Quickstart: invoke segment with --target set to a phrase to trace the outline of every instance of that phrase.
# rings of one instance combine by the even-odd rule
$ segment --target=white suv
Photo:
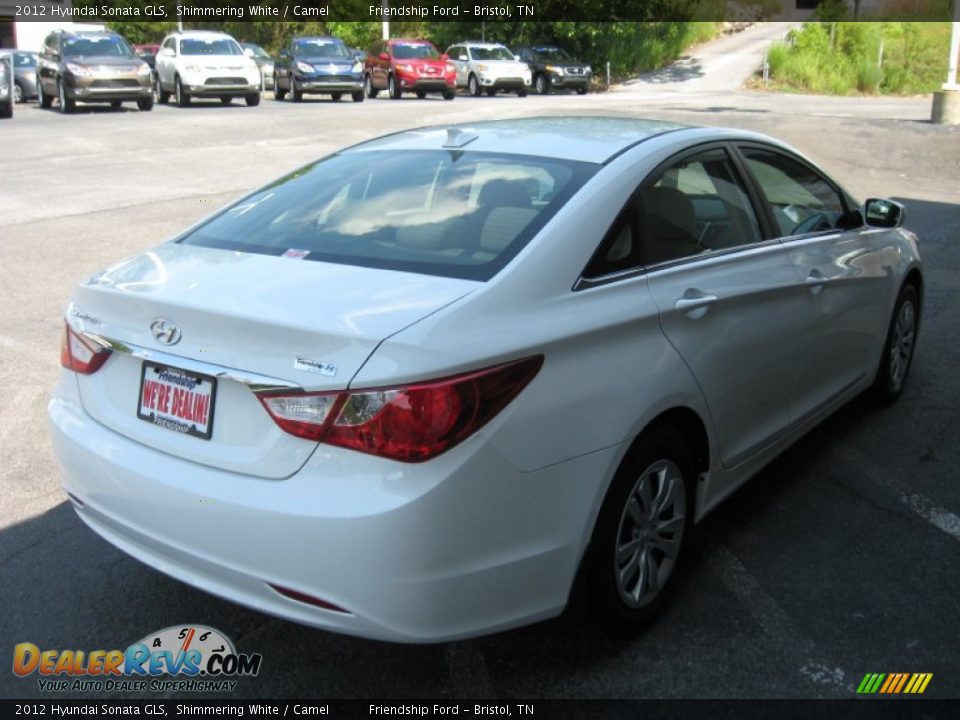
[[[247,57],[235,39],[226,33],[210,31],[174,32],[165,38],[156,58],[156,94],[159,102],[166,103],[172,94],[180,107],[188,105],[193,97],[209,97],[218,98],[225,104],[229,104],[234,97],[244,97],[248,106],[258,105],[260,101],[262,80],[259,68],[251,58]]]
[[[526,96],[531,86],[531,72],[528,65],[520,60],[504,45],[494,43],[464,42],[450,47],[447,52],[450,61],[456,67],[457,87],[465,87],[472,96],[480,96],[483,91],[492,96],[501,90],[515,92],[521,97]]]

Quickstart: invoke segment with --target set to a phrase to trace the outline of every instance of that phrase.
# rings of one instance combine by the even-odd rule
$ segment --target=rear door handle
[[[710,306],[719,299],[716,295],[703,293],[702,291],[695,289],[688,289],[681,298],[675,302],[675,308],[679,311],[685,313],[690,319],[698,319],[703,317],[706,313]]]

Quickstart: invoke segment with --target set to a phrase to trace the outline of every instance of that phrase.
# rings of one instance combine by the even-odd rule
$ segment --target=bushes
[[[790,43],[775,44],[768,52],[770,75],[775,87],[793,88],[809,92],[842,95],[857,92],[868,94],[913,94],[930,92],[938,87],[945,77],[949,42],[949,23],[894,22],[872,23],[840,22],[807,23],[800,31],[791,32]]]

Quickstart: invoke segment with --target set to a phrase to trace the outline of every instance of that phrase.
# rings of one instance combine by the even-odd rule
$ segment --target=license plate
[[[216,378],[164,365],[143,361],[137,414],[138,418],[167,429],[207,440],[211,438],[216,390]]]

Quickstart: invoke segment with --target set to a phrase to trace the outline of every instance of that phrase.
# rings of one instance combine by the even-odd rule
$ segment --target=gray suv
[[[152,72],[148,64],[136,56],[131,48],[121,36],[108,31],[77,31],[55,30],[46,37],[37,63],[37,89],[39,105],[43,108],[50,108],[56,97],[61,112],[70,113],[75,109],[77,101],[88,103],[109,103],[117,109],[125,102],[136,102],[140,110],[149,111],[153,106]]]

